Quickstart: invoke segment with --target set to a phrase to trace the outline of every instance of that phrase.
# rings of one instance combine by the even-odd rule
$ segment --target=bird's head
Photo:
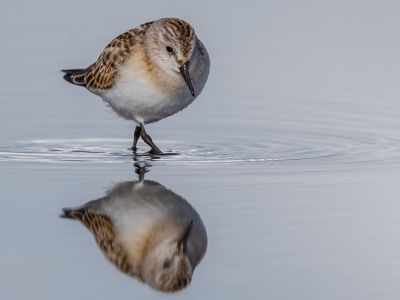
[[[193,268],[188,256],[188,241],[193,225],[192,220],[182,233],[180,233],[178,238],[171,241],[163,242],[147,255],[143,264],[143,279],[148,285],[157,290],[164,292],[174,292],[184,289],[191,281]]]
[[[195,95],[189,71],[194,51],[196,46],[197,40],[194,30],[191,25],[181,19],[173,18],[165,18],[154,22],[146,32],[144,40],[144,46],[147,56],[157,65],[169,74],[182,76],[189,88],[192,95],[195,96]]]

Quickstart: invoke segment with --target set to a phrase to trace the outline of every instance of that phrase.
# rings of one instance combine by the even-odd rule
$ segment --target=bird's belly
[[[164,93],[156,89],[150,84],[143,79],[137,78],[130,78],[130,80],[116,82],[112,89],[98,93],[111,107],[118,115],[128,120],[133,120],[137,123],[153,123],[170,116],[180,111],[185,108],[195,100],[187,87],[172,92],[170,91]]]

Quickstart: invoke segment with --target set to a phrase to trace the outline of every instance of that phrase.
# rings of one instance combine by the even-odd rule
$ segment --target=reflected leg
[[[136,147],[138,140],[141,135],[141,130],[142,130],[140,126],[136,126],[134,134],[134,138],[133,145],[130,149],[135,152],[136,152],[137,148]]]
[[[135,163],[134,165],[135,169],[135,173],[138,174],[139,177],[139,181],[142,182],[143,182],[145,174],[146,173],[150,171],[147,169],[147,165],[142,166],[138,163]]]
[[[148,144],[152,149],[148,152],[151,154],[162,154],[162,152],[153,142],[151,138],[146,132],[143,123],[140,124],[141,130],[141,137],[146,144]]]

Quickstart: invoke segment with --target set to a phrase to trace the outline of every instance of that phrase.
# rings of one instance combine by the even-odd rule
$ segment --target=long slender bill
[[[193,220],[191,220],[188,226],[181,236],[178,241],[178,248],[182,250],[182,252],[186,254],[187,252],[187,244],[193,225]]]
[[[187,62],[179,68],[181,74],[188,86],[193,97],[195,97],[195,95],[193,87],[191,78],[189,72],[189,62]]]

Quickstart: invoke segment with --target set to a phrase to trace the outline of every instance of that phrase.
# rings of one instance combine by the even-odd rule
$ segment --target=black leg
[[[136,152],[137,148],[136,147],[138,140],[141,135],[141,130],[142,130],[140,126],[136,126],[134,134],[134,138],[133,145],[131,149],[132,151]]]
[[[162,154],[162,152],[153,142],[151,138],[146,132],[143,123],[140,124],[141,130],[141,137],[146,144],[148,144],[152,149],[148,152],[151,154]]]

